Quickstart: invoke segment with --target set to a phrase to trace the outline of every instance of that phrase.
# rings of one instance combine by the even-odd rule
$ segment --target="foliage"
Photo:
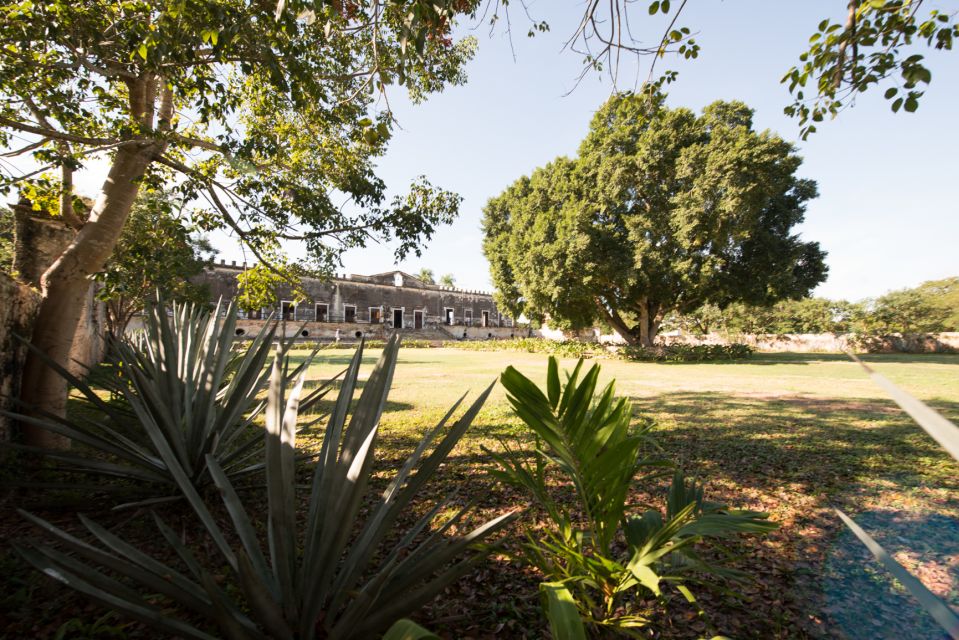
[[[82,381],[54,363],[49,363],[81,393],[92,409],[75,417],[59,418],[52,416],[15,416],[38,427],[67,437],[86,448],[73,451],[48,451],[22,446],[84,472],[132,481],[153,503],[161,499],[180,499],[185,483],[196,490],[212,483],[207,461],[214,460],[219,471],[234,479],[261,471],[263,441],[251,427],[262,413],[266,403],[258,397],[268,383],[269,371],[266,367],[276,332],[276,323],[267,323],[251,341],[235,351],[233,345],[237,315],[235,305],[210,311],[203,305],[173,303],[171,316],[162,302],[153,302],[144,317],[144,333],[130,341],[114,341],[111,373]],[[332,384],[332,380],[313,390],[300,406],[307,407],[323,397]],[[123,402],[104,401],[93,385],[98,383]]]
[[[268,264],[258,263],[244,270],[236,276],[237,286],[237,294],[235,298],[238,307],[248,313],[268,309],[276,309],[279,302],[278,293],[281,287],[292,284],[292,298],[298,303],[310,298],[299,285],[300,277],[305,273],[298,265],[289,263],[278,257]]]
[[[575,340],[557,341],[544,338],[510,338],[512,339],[449,341],[444,342],[444,347],[476,351],[512,351],[549,354],[564,358],[587,358],[594,354],[597,350],[602,351],[602,347],[594,343],[580,342]]]
[[[921,12],[922,0],[854,0],[848,3],[848,13],[844,23],[837,23],[828,18],[821,21],[816,32],[809,39],[809,49],[800,55],[800,64],[790,69],[781,80],[795,97],[794,103],[785,109],[787,115],[797,117],[802,126],[801,136],[804,140],[826,116],[835,117],[837,113],[854,102],[857,95],[870,89],[885,86],[884,98],[890,101],[893,113],[903,109],[908,112],[916,111],[932,75],[922,54],[914,53],[914,44],[923,44],[935,50],[951,50],[955,39],[959,36],[959,23],[953,14],[934,9],[927,14]],[[811,96],[807,96],[807,84],[812,85]]]
[[[426,268],[424,267],[419,270],[417,277],[422,281],[427,284],[435,284],[434,273],[432,269]]]
[[[647,348],[640,346],[624,346],[618,352],[623,359],[634,361],[676,362],[702,362],[740,360],[750,357],[755,350],[748,345],[740,343],[724,344],[709,344],[691,345],[678,343],[651,348]]]
[[[867,301],[856,324],[859,331],[868,335],[885,335],[893,333],[932,333],[946,330],[950,311],[941,300],[941,288],[932,286],[892,291],[874,300]],[[953,288],[959,289],[953,282]]]
[[[0,271],[12,272],[15,252],[14,249],[14,227],[15,229],[14,216],[12,210],[6,207],[0,206]]]
[[[204,254],[214,251],[205,239],[194,234],[182,216],[183,206],[167,193],[159,191],[149,191],[141,195],[133,208],[110,260],[96,279],[100,284],[97,295],[106,305],[108,331],[114,336],[122,336],[133,315],[140,312],[158,292],[166,301],[203,303],[209,300],[209,288],[191,281],[203,271],[206,261]]]
[[[715,102],[698,117],[687,109],[667,109],[660,95],[652,105],[645,96],[618,93],[597,111],[576,159],[560,158],[515,183],[484,207],[484,252],[490,262],[498,304],[515,318],[521,315],[565,328],[584,328],[603,320],[628,340],[650,346],[667,312],[687,313],[709,302],[722,308],[736,301],[770,304],[780,299],[804,296],[825,277],[824,253],[815,242],[803,242],[789,231],[803,220],[806,202],[817,194],[814,182],[796,177],[801,161],[791,145],[771,133],[752,131],[752,111],[741,102]]]
[[[943,331],[959,331],[959,277],[952,277],[939,280],[925,282],[916,287],[917,292],[933,306],[941,310],[945,316],[942,320]],[[933,312],[938,316],[939,312]]]
[[[484,554],[473,546],[512,520],[507,513],[458,537],[447,536],[472,511],[469,504],[430,530],[438,513],[452,504],[452,496],[441,499],[406,531],[396,531],[396,523],[467,430],[492,389],[491,384],[458,420],[447,426],[456,406],[426,434],[370,510],[362,510],[373,471],[379,424],[393,376],[400,341],[394,337],[384,351],[354,405],[363,347],[354,353],[323,437],[309,489],[309,508],[303,520],[296,516],[295,437],[305,370],[299,372],[292,388],[287,389],[283,351],[273,359],[267,403],[264,459],[268,508],[265,537],[253,527],[250,513],[216,459],[208,455],[206,462],[230,518],[222,526],[199,496],[176,457],[162,450],[164,461],[176,470],[175,480],[204,527],[218,559],[205,564],[158,515],[154,517],[160,532],[180,558],[188,573],[160,563],[82,515],[81,520],[103,548],[79,540],[36,516],[21,513],[77,556],[68,556],[40,542],[20,550],[26,559],[41,570],[94,599],[156,629],[182,637],[209,640],[213,637],[182,619],[170,615],[166,607],[108,576],[103,569],[132,581],[145,594],[159,594],[216,625],[230,638],[370,638],[428,601],[461,576]],[[225,565],[229,586],[213,576]]]
[[[649,456],[651,421],[631,430],[632,408],[624,398],[616,399],[613,381],[596,394],[600,368],[595,364],[580,378],[583,361],[561,383],[558,362],[550,356],[545,395],[534,383],[510,366],[500,377],[518,417],[535,433],[537,445],[531,457],[524,457],[504,443],[504,452],[489,452],[497,464],[493,476],[524,491],[535,504],[547,511],[551,525],[547,532],[529,531],[523,553],[526,560],[543,574],[547,584],[561,584],[569,591],[584,622],[592,627],[631,634],[650,622],[642,613],[662,591],[663,584],[673,584],[688,600],[695,601],[686,584],[701,581],[697,576],[734,577],[738,573],[709,562],[697,552],[695,544],[705,539],[720,539],[743,533],[764,533],[776,528],[763,513],[735,510],[705,500],[703,485],[687,478],[665,461]],[[665,475],[673,475],[665,502],[665,512],[651,508],[640,514],[632,514],[629,495],[635,481],[650,482]],[[548,478],[551,471],[559,474],[572,487],[573,501],[560,499]]]
[[[407,192],[387,201],[387,186],[375,173],[374,163],[390,139],[392,122],[388,114],[376,111],[377,97],[389,86],[404,87],[416,102],[448,85],[464,83],[463,65],[474,55],[475,39],[453,40],[452,29],[458,16],[469,14],[478,3],[468,0],[380,2],[376,1],[319,5],[301,0],[290,0],[279,13],[271,3],[252,4],[235,0],[198,0],[192,3],[135,1],[105,5],[94,0],[9,3],[2,8],[0,66],[0,144],[62,173],[58,187],[69,199],[73,172],[95,155],[114,150],[113,166],[129,172],[123,180],[104,183],[105,193],[133,189],[142,176],[147,183],[174,182],[185,201],[204,197],[213,209],[200,219],[206,228],[234,231],[260,257],[277,249],[279,239],[302,241],[313,266],[329,272],[342,249],[363,245],[371,239],[394,239],[398,258],[412,252],[442,224],[448,223],[458,210],[459,197],[434,187],[422,177]],[[100,218],[109,235],[125,216]],[[66,207],[62,213],[72,225],[85,226]],[[357,206],[341,207],[344,196]],[[124,205],[104,200],[103,207]]]
[[[455,277],[451,274],[445,274],[440,277],[438,283],[445,287],[451,288],[455,287]]]

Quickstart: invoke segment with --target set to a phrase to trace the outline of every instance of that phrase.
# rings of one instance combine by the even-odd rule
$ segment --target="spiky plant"
[[[391,338],[351,411],[364,347],[358,348],[346,372],[314,466],[303,527],[298,516],[294,479],[296,424],[305,371],[298,375],[292,389],[286,388],[279,354],[273,361],[266,412],[265,453],[267,506],[266,534],[262,537],[225,471],[212,455],[206,461],[229,517],[229,533],[222,528],[178,464],[174,476],[220,557],[204,564],[157,515],[157,527],[182,560],[182,568],[162,564],[87,518],[80,519],[101,545],[97,546],[77,539],[36,516],[21,512],[76,555],[70,556],[42,543],[19,549],[26,559],[39,569],[96,600],[156,628],[186,638],[209,640],[213,636],[188,622],[169,616],[168,611],[142,594],[159,594],[215,623],[228,639],[369,639],[421,606],[470,569],[485,552],[473,546],[509,522],[514,514],[506,513],[458,537],[449,535],[471,510],[468,504],[441,525],[433,522],[438,513],[449,506],[452,498],[441,499],[408,529],[397,530],[397,521],[467,430],[491,391],[492,383],[452,426],[447,426],[459,402],[428,432],[363,518],[359,517],[373,471],[380,423],[396,363],[399,339]],[[227,564],[233,589],[222,588],[207,567]],[[105,569],[139,585],[138,591],[115,579]]]
[[[114,341],[111,346],[110,374],[81,379],[51,360],[46,360],[84,397],[89,407],[65,418],[28,408],[27,414],[10,414],[16,419],[64,436],[82,447],[67,451],[17,446],[22,450],[43,454],[75,470],[131,480],[142,500],[123,506],[181,498],[171,461],[196,489],[212,483],[206,459],[213,458],[226,475],[234,479],[261,470],[263,440],[253,426],[267,404],[262,395],[270,376],[269,359],[278,323],[268,321],[248,344],[235,345],[237,309],[233,303],[210,310],[203,305],[173,303],[170,315],[160,299],[146,309],[143,332],[132,339]],[[319,385],[303,402],[305,407],[316,402],[332,388],[332,379]],[[108,391],[113,401],[101,398],[102,391]],[[297,375],[303,368],[302,364],[287,375]]]

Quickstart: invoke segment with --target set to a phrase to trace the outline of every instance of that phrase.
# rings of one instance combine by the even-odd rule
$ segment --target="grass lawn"
[[[599,360],[605,380],[616,378],[618,394],[630,397],[637,413],[655,418],[660,445],[689,472],[705,477],[713,497],[733,505],[769,511],[782,529],[765,539],[746,539],[734,564],[750,572],[756,580],[736,586],[737,595],[698,592],[709,616],[706,622],[674,598],[658,637],[694,638],[714,632],[741,638],[847,637],[852,638],[939,638],[938,626],[872,561],[870,555],[840,524],[831,507],[841,506],[938,595],[959,609],[959,466],[911,421],[858,367],[843,356],[810,354],[758,354],[749,362],[717,364],[657,364]],[[541,384],[545,380],[546,356],[511,352],[470,352],[451,349],[409,349],[402,351],[383,425],[383,468],[390,468],[463,392],[479,393],[510,363]],[[450,637],[545,637],[536,609],[535,578],[502,558],[480,569],[446,597],[437,600],[423,618]],[[448,482],[465,481],[468,493],[480,501],[489,514],[523,503],[521,497],[494,486],[481,473],[486,461],[480,446],[497,447],[496,436],[524,433],[499,385],[444,472]],[[877,371],[959,422],[959,356],[885,355],[865,358]],[[344,367],[351,351],[322,351],[309,375],[320,379]],[[369,351],[370,366],[379,352]]]

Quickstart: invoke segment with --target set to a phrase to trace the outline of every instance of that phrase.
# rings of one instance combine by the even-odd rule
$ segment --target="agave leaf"
[[[494,381],[454,425],[436,448],[417,469],[416,474],[405,484],[410,473],[416,466],[425,450],[442,428],[462,401],[465,395],[458,400],[434,429],[425,436],[397,473],[394,479],[387,488],[346,559],[334,589],[342,593],[352,588],[366,563],[399,515],[409,504],[446,458],[465,433],[486,401],[494,386]]]
[[[344,431],[340,455],[332,461],[331,468],[323,466],[324,484],[334,498],[327,506],[325,513],[318,514],[323,520],[318,539],[306,541],[306,545],[317,545],[308,556],[302,574],[308,586],[304,596],[304,612],[308,612],[307,619],[317,616],[327,596],[337,562],[352,532],[341,523],[354,521],[362,501],[374,452],[374,444],[380,416],[384,408],[394,369],[400,340],[395,335],[386,345],[376,366],[367,381],[350,421],[349,428]]]
[[[296,520],[294,510],[294,466],[295,426],[299,397],[303,384],[304,375],[302,373],[290,395],[284,403],[282,361],[279,352],[274,359],[269,391],[269,406],[266,413],[266,474],[267,482],[269,538],[272,563],[285,611],[291,612],[295,606],[296,561],[295,534]]]
[[[195,640],[217,640],[217,638],[199,630],[188,624],[170,617],[157,608],[117,596],[95,586],[83,578],[59,565],[40,553],[23,550],[25,559],[31,564],[45,574],[69,586],[110,609],[121,611],[127,616],[156,628],[178,636]]]

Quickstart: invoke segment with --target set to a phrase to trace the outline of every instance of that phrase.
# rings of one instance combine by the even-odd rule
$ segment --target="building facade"
[[[502,329],[514,327],[514,321],[498,311],[490,293],[446,287],[427,283],[400,270],[366,276],[353,274],[333,277],[328,280],[304,279],[300,286],[310,299],[298,302],[287,285],[281,286],[277,292],[277,307],[244,312],[245,318],[253,320],[266,319],[272,314],[289,321],[312,323],[337,323],[381,326],[387,329],[423,329],[450,327]],[[230,300],[237,295],[237,276],[244,270],[244,266],[219,262],[209,267],[204,276],[214,299]]]

